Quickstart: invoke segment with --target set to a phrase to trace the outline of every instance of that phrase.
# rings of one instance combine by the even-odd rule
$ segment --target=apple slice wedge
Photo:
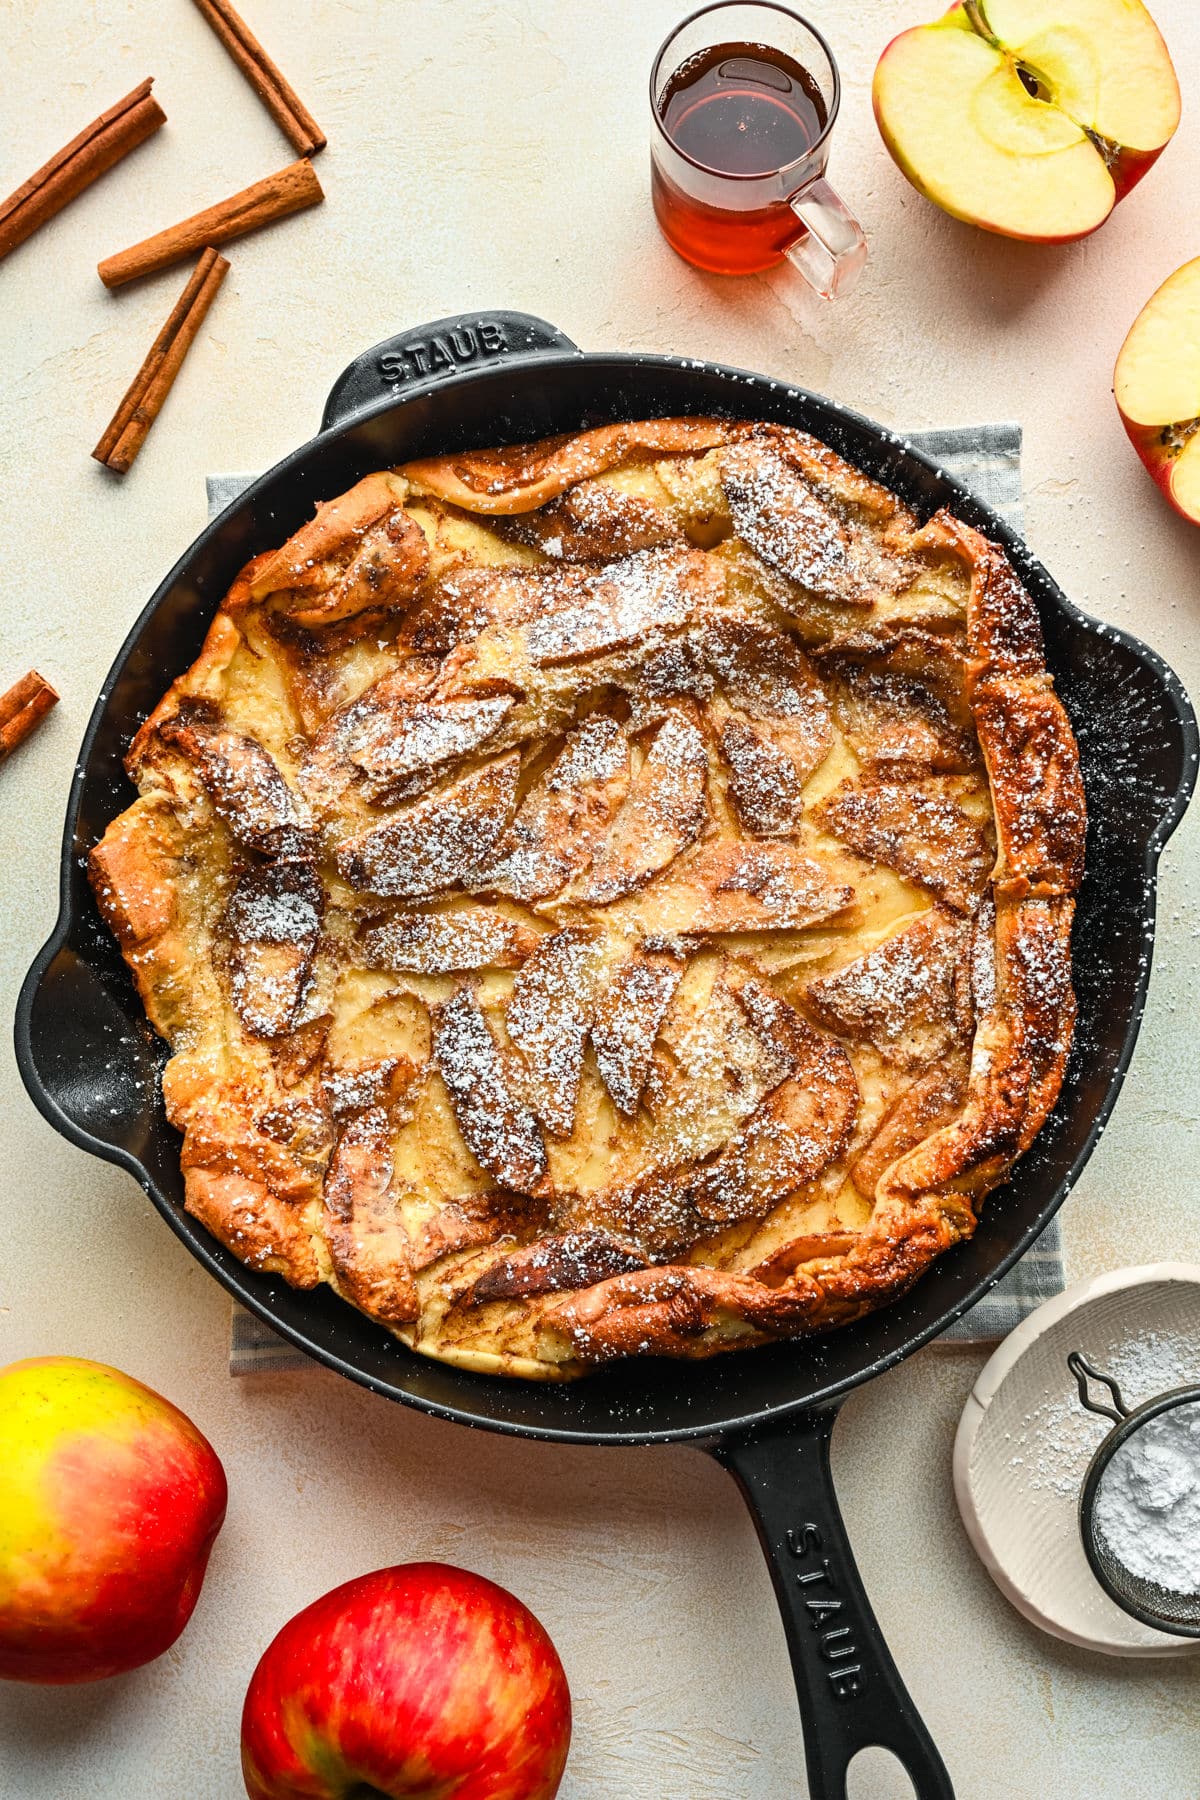
[[[1200,523],[1200,260],[1200,256],[1183,265],[1156,290],[1135,320],[1119,352],[1114,374],[1114,394],[1125,429],[1145,466],[1177,512],[1193,522]]]
[[[933,23],[912,28],[893,40],[878,62],[873,85],[873,105],[883,140],[897,164],[917,189],[952,215],[1004,235],[1031,241],[1064,242],[1093,232],[1151,165],[1175,131],[1180,111],[1179,90],[1171,60],[1155,24],[1138,0],[985,0],[967,0]]]

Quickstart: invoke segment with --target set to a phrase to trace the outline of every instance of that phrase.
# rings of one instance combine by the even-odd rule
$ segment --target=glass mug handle
[[[803,235],[786,248],[785,254],[800,274],[819,296],[830,300],[848,293],[858,279],[867,258],[867,244],[861,228],[840,198],[823,177],[818,177],[789,197],[788,205],[805,229]]]

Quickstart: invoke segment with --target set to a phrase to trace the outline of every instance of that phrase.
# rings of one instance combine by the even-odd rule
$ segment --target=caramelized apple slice
[[[601,478],[581,482],[541,508],[513,518],[513,533],[523,542],[533,544],[555,559],[569,562],[604,561],[683,540],[682,528],[669,514],[648,499],[624,490]]]
[[[700,832],[708,816],[705,797],[708,767],[707,750],[700,728],[681,710],[674,711],[659,730],[589,870],[573,895],[583,905],[603,906],[642,885],[671,862]]]
[[[723,700],[709,708],[718,724],[720,752],[729,772],[729,792],[742,829],[755,836],[787,835],[798,829],[802,815],[801,790],[828,753],[832,742],[831,713],[824,691],[808,661],[782,633],[730,620],[712,628],[705,636],[705,660],[721,684]]]
[[[224,726],[215,708],[205,701],[188,701],[157,727],[159,736],[194,764],[219,816],[225,821],[236,841],[265,856],[298,858],[312,854],[313,838],[307,810],[289,787],[273,757],[257,739]]]
[[[634,554],[591,573],[576,602],[534,620],[523,628],[529,658],[536,667],[560,667],[628,648],[655,631],[685,626],[719,601],[723,587],[720,568],[699,550],[673,546]]]
[[[522,1298],[545,1293],[583,1289],[610,1277],[645,1267],[645,1259],[598,1229],[582,1229],[542,1239],[499,1260],[475,1282],[468,1297],[468,1305],[496,1300]]]
[[[383,683],[347,708],[335,723],[331,734],[338,750],[368,778],[363,789],[372,798],[415,772],[432,771],[484,747],[497,733],[514,704],[512,695],[456,698],[396,698],[377,692]]]
[[[737,995],[756,1029],[764,1032],[773,1051],[785,1049],[793,1072],[769,1093],[720,1155],[701,1172],[693,1188],[692,1201],[701,1217],[714,1224],[762,1216],[787,1195],[819,1175],[842,1152],[852,1132],[859,1105],[859,1088],[850,1061],[840,1046],[815,1031],[780,997],[756,982],[746,982]]]
[[[257,602],[279,594],[290,622],[309,630],[342,621],[362,611],[396,607],[412,600],[428,572],[429,554],[424,534],[402,509],[407,489],[399,478],[383,472],[367,477],[342,496],[319,507],[315,517],[253,574],[248,595]]]
[[[470,642],[492,626],[517,627],[578,602],[588,591],[596,571],[585,566],[533,566],[513,564],[472,566],[451,569],[429,586],[402,623],[399,642],[416,652],[442,657]]]
[[[900,1093],[849,1168],[853,1184],[865,1198],[874,1202],[879,1181],[894,1162],[952,1119],[967,1100],[968,1063],[964,1056],[953,1056],[929,1068]]]
[[[987,882],[993,860],[984,832],[956,803],[951,794],[921,786],[880,781],[860,784],[845,780],[819,808],[819,815],[829,830],[865,858],[880,862],[903,876],[923,885],[957,911],[967,914],[973,912]]]
[[[490,1029],[474,994],[465,986],[434,1008],[433,1052],[465,1143],[480,1165],[504,1185],[520,1193],[533,1193],[546,1175],[547,1161],[542,1133],[532,1112],[517,1098]]]
[[[731,446],[722,455],[722,475],[736,533],[763,561],[823,600],[865,608],[872,604],[871,586],[856,552],[854,539],[846,523],[819,497],[813,486],[775,449],[761,440]]]
[[[402,1055],[372,1058],[361,1062],[326,1063],[321,1076],[321,1091],[324,1104],[334,1119],[342,1119],[372,1107],[394,1108],[413,1085],[425,1064]]]
[[[650,1068],[655,1039],[681,979],[684,963],[677,955],[642,950],[622,962],[598,1000],[591,1028],[592,1042],[600,1074],[617,1108],[629,1118],[636,1114]]]
[[[941,1056],[969,1023],[960,996],[960,971],[965,972],[970,926],[935,906],[872,950],[831,974],[807,984],[805,1002],[821,1024],[840,1035],[874,1044],[886,1061],[917,1067]]]
[[[487,1194],[461,1197],[446,1204],[415,1228],[412,1257],[414,1273],[418,1273],[445,1257],[467,1250],[479,1249],[506,1239],[511,1243],[518,1232],[545,1221],[523,1198],[500,1191]]]
[[[928,770],[943,773],[965,773],[978,765],[978,748],[969,726],[955,722],[943,698],[926,683],[889,669],[832,661],[838,680],[834,703],[838,721],[861,763],[886,777]]]
[[[763,726],[730,716],[720,726],[718,744],[728,775],[728,792],[743,831],[758,838],[787,835],[798,829],[802,815],[802,783],[792,759]]]
[[[519,755],[512,753],[469,774],[429,797],[398,810],[390,819],[343,843],[335,854],[339,871],[352,887],[386,897],[425,898],[465,882],[484,864],[512,815],[517,790]]]
[[[363,1312],[388,1324],[402,1324],[419,1317],[419,1303],[412,1277],[409,1239],[391,1189],[393,1173],[390,1125],[387,1112],[380,1106],[352,1114],[341,1126],[324,1185],[324,1234],[339,1288]]]
[[[359,936],[366,966],[431,974],[469,971],[484,968],[519,968],[539,943],[538,933],[489,907],[465,905],[438,911],[403,911],[365,928]]]
[[[754,844],[719,839],[688,852],[647,894],[644,909],[646,929],[662,934],[679,933],[706,935],[774,930],[803,930],[845,911],[855,899],[852,887],[831,881],[824,868],[792,843],[783,841]]]
[[[505,1014],[506,1030],[517,1055],[521,1089],[533,1112],[554,1136],[566,1138],[573,1131],[586,1037],[591,1020],[599,935],[588,927],[568,927],[543,938],[515,979]]]
[[[602,714],[587,719],[567,737],[562,752],[523,798],[510,829],[496,845],[496,860],[479,876],[478,887],[528,903],[553,896],[590,860],[627,792],[629,783],[629,748],[625,734],[614,720]]]
[[[254,1036],[273,1039],[290,1031],[305,995],[319,933],[324,900],[322,885],[310,866],[296,862],[275,862],[240,876],[222,919],[222,933],[229,941],[230,995],[245,1028]]]

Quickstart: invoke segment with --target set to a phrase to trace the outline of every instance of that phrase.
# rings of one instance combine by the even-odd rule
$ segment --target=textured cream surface
[[[190,6],[175,0],[168,16],[116,0],[17,0],[3,11],[6,88],[2,192],[149,72],[171,120],[163,132],[0,266],[0,518],[6,570],[0,680],[36,664],[63,692],[63,706],[0,774],[0,989],[6,1008],[54,917],[62,803],[87,712],[129,622],[204,521],[203,472],[269,465],[315,429],[326,387],[354,353],[402,325],[502,303],[544,314],[588,347],[643,348],[719,358],[828,392],[899,429],[1016,416],[1023,422],[1029,539],[1078,602],[1149,639],[1200,693],[1196,532],[1169,513],[1128,446],[1107,389],[1117,348],[1144,299],[1189,254],[1184,201],[1200,185],[1200,131],[1188,105],[1178,140],[1095,238],[1065,249],[1013,245],[957,225],[920,200],[889,161],[869,114],[874,59],[893,33],[936,10],[900,0],[806,0],[838,50],[845,86],[831,173],[865,223],[873,257],[855,297],[786,309],[776,276],[728,283],[686,269],[659,240],[646,197],[644,76],[682,0],[603,0],[602,6],[245,0],[250,20],[331,136],[318,164],[327,204],[232,248],[230,275],[136,468],[120,487],[87,456],[184,281],[181,269],[109,296],[93,273],[96,260],[290,160],[291,152]],[[412,1415],[324,1374],[233,1382],[225,1376],[229,1305],[126,1176],[71,1149],[34,1112],[3,1049],[0,1127],[8,1187],[0,1219],[0,1358],[62,1350],[115,1362],[167,1392],[213,1437],[231,1475],[232,1505],[193,1624],[169,1656],[142,1674],[75,1692],[0,1689],[0,1786],[25,1800],[232,1800],[238,1712],[253,1661],[283,1619],[334,1582],[391,1560],[439,1555],[496,1576],[535,1606],[559,1644],[574,1688],[578,1724],[562,1800],[789,1800],[805,1791],[794,1695],[765,1566],[728,1477],[694,1453],[558,1450],[471,1434]],[[952,1432],[981,1355],[931,1350],[850,1400],[834,1446],[849,1528],[884,1631],[966,1800],[1125,1800],[1131,1792],[1188,1800],[1200,1794],[1195,1677],[1182,1664],[1129,1668],[1052,1644],[1010,1611],[967,1546],[950,1493]],[[1064,1216],[1069,1274],[1196,1252],[1197,811],[1164,860],[1155,978],[1139,1047],[1119,1109]],[[1200,93],[1200,23],[1182,0],[1156,5],[1187,98]],[[875,1765],[852,1779],[851,1800],[898,1800],[905,1789]]]

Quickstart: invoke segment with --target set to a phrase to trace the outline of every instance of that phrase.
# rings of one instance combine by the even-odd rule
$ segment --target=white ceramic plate
[[[1200,1652],[1200,1640],[1175,1637],[1141,1625],[1118,1608],[1092,1576],[1081,1543],[1076,1511],[1085,1468],[1110,1425],[1082,1409],[1065,1357],[1077,1348],[1099,1369],[1116,1374],[1127,1404],[1135,1405],[1164,1389],[1200,1379],[1200,1265],[1166,1263],[1113,1272],[1074,1284],[1030,1315],[994,1352],[971,1391],[957,1431],[953,1461],[955,1494],[970,1540],[1001,1591],[1032,1623],[1070,1643],[1117,1656],[1170,1656]]]

